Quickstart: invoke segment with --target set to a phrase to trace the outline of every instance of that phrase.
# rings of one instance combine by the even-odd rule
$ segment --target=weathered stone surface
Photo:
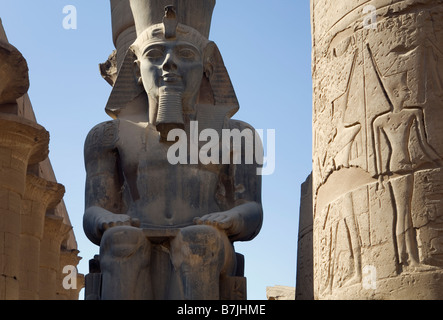
[[[60,265],[62,251],[61,249],[63,241],[67,238],[68,234],[72,229],[72,226],[63,223],[63,218],[53,215],[46,215],[44,229],[43,238],[41,242],[39,280],[40,280],[39,291],[39,298],[42,300],[56,300],[59,298],[56,292],[60,292],[60,281],[62,278],[60,274],[64,266]]]
[[[112,32],[113,40],[116,50],[117,70],[119,70],[125,58],[127,50],[128,50],[130,45],[136,40],[136,33],[135,24],[132,12],[129,4],[129,0],[111,0],[110,3],[111,7],[112,25]]]
[[[117,52],[115,49],[108,58],[106,62],[99,65],[100,69],[100,72],[103,78],[112,86],[114,86],[118,73],[117,60]]]
[[[301,193],[298,243],[297,260],[296,296],[296,300],[314,300],[313,272],[313,214],[312,207],[313,209],[312,196],[312,173],[301,186]]]
[[[26,179],[27,169],[30,159],[37,154],[48,154],[44,151],[42,153],[41,148],[45,151],[45,146],[40,143],[48,137],[46,131],[43,127],[14,115],[0,114],[0,151],[2,155],[0,158],[0,167],[1,171],[0,180],[0,199],[2,199],[2,204],[0,210],[0,239],[0,273],[6,280],[1,282],[5,287],[0,287],[0,292],[8,292],[5,296],[0,295],[0,299],[19,299],[19,291],[21,223],[22,202],[26,188]]]
[[[26,190],[23,202],[23,207],[21,213],[20,248],[20,294],[19,298],[23,300],[39,300],[39,282],[40,252],[41,242],[43,238],[44,230],[45,213],[49,208],[53,208],[60,202],[64,195],[65,189],[62,185],[50,182],[46,180],[33,175],[28,175],[26,181]]]
[[[77,300],[81,289],[84,288],[84,276],[78,273],[76,269],[72,267],[76,267],[79,263],[81,259],[79,256],[79,250],[73,249],[67,249],[62,240],[62,243],[60,253],[59,269],[57,273],[57,279],[56,300]],[[69,276],[69,279],[65,278]]]
[[[40,291],[43,297],[54,297],[56,287],[42,280],[46,277],[40,273],[41,256],[48,253],[42,247],[42,241],[57,243],[58,239],[48,237],[44,238],[44,222],[47,212],[56,216],[70,229],[57,250],[78,248],[75,239],[66,209],[62,200],[65,188],[57,182],[48,157],[49,133],[41,126],[37,124],[30,100],[26,92],[29,85],[28,72],[26,62],[17,49],[7,43],[7,38],[0,20],[0,275],[0,300],[30,299],[29,300],[41,299]],[[68,294],[70,299],[78,299],[78,290],[70,290]],[[78,275],[78,284],[82,285],[82,275]]]
[[[22,96],[28,91],[29,85],[28,69],[27,62],[19,51],[14,47],[8,43],[0,40],[0,105],[3,105],[12,103],[16,103],[16,99]]]
[[[0,41],[7,42],[9,42],[6,35],[5,30],[4,30],[1,18],[0,19]]]
[[[211,161],[201,162],[198,151],[205,145],[192,137],[210,129],[217,135],[223,130],[248,129],[251,134],[251,147],[255,141],[253,128],[245,123],[231,119],[240,107],[217,45],[207,39],[215,0],[180,1],[152,0],[132,1],[111,1],[113,20],[113,31],[117,52],[118,75],[106,108],[107,112],[114,120],[100,124],[91,130],[85,143],[86,183],[86,211],[84,217],[84,229],[90,240],[100,246],[100,256],[93,261],[102,276],[92,273],[87,277],[87,299],[246,299],[246,280],[243,274],[243,258],[234,251],[234,241],[251,241],[259,232],[262,224],[261,177],[257,175],[258,163],[222,161],[222,151],[229,146],[232,151],[231,141],[222,147],[220,135],[213,142],[217,144],[211,151]],[[178,162],[171,161],[171,151],[178,143],[183,143],[186,155]],[[175,132],[179,134],[178,141],[167,137]],[[241,151],[245,158],[246,143],[241,143]],[[197,156],[191,154],[191,150],[197,150]]]
[[[443,295],[441,284],[442,262],[441,231],[443,210],[441,196],[443,142],[441,129],[443,96],[442,78],[443,0],[401,0],[345,1],[311,0],[313,33],[314,131],[313,173],[314,225],[314,286],[316,299],[441,299]]]
[[[267,287],[266,294],[267,292],[267,299],[270,300],[295,300],[295,293],[296,291],[294,287],[282,286],[275,286],[273,287]]]

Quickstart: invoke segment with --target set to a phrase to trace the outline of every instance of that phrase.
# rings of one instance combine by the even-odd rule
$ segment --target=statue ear
[[[230,107],[234,110],[231,116],[237,112],[239,108],[239,104],[231,81],[218,47],[214,42],[209,42],[203,52],[204,73],[200,97],[211,96],[211,104]],[[202,104],[202,100],[198,102]],[[203,101],[208,101],[207,98]]]
[[[211,41],[210,43],[205,49],[203,54],[204,58],[203,57],[204,65],[204,73],[207,78],[210,79],[213,74],[214,70],[213,57],[212,59],[214,52],[214,48],[215,44]]]

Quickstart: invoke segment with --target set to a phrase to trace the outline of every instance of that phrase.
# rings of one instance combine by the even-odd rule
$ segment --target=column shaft
[[[313,135],[314,289],[316,299],[443,299],[443,201],[443,172],[442,168],[443,142],[442,128],[443,116],[443,0],[349,0],[344,1],[322,0],[311,0],[313,44]]]

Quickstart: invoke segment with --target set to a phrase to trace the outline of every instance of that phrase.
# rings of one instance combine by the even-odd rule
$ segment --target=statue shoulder
[[[234,119],[230,119],[228,123],[229,128],[231,131],[236,129],[240,131],[241,135],[245,137],[242,143],[243,148],[252,148],[254,155],[255,162],[261,165],[263,164],[263,147],[264,149],[262,138],[263,133],[262,130],[257,130],[250,124],[246,122]],[[248,136],[252,139],[247,139]]]
[[[92,128],[88,134],[85,143],[85,154],[92,152],[94,150],[99,150],[114,149],[118,140],[119,124],[119,120],[114,120],[101,123]]]

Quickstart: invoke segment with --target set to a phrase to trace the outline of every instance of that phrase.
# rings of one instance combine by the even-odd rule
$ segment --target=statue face
[[[171,91],[181,93],[183,99],[184,107],[190,107],[195,103],[195,99],[200,88],[203,71],[203,66],[202,55],[199,49],[189,42],[177,40],[175,41],[165,41],[150,42],[142,51],[139,58],[140,74],[144,87],[149,96],[158,100],[159,96],[165,92]]]

